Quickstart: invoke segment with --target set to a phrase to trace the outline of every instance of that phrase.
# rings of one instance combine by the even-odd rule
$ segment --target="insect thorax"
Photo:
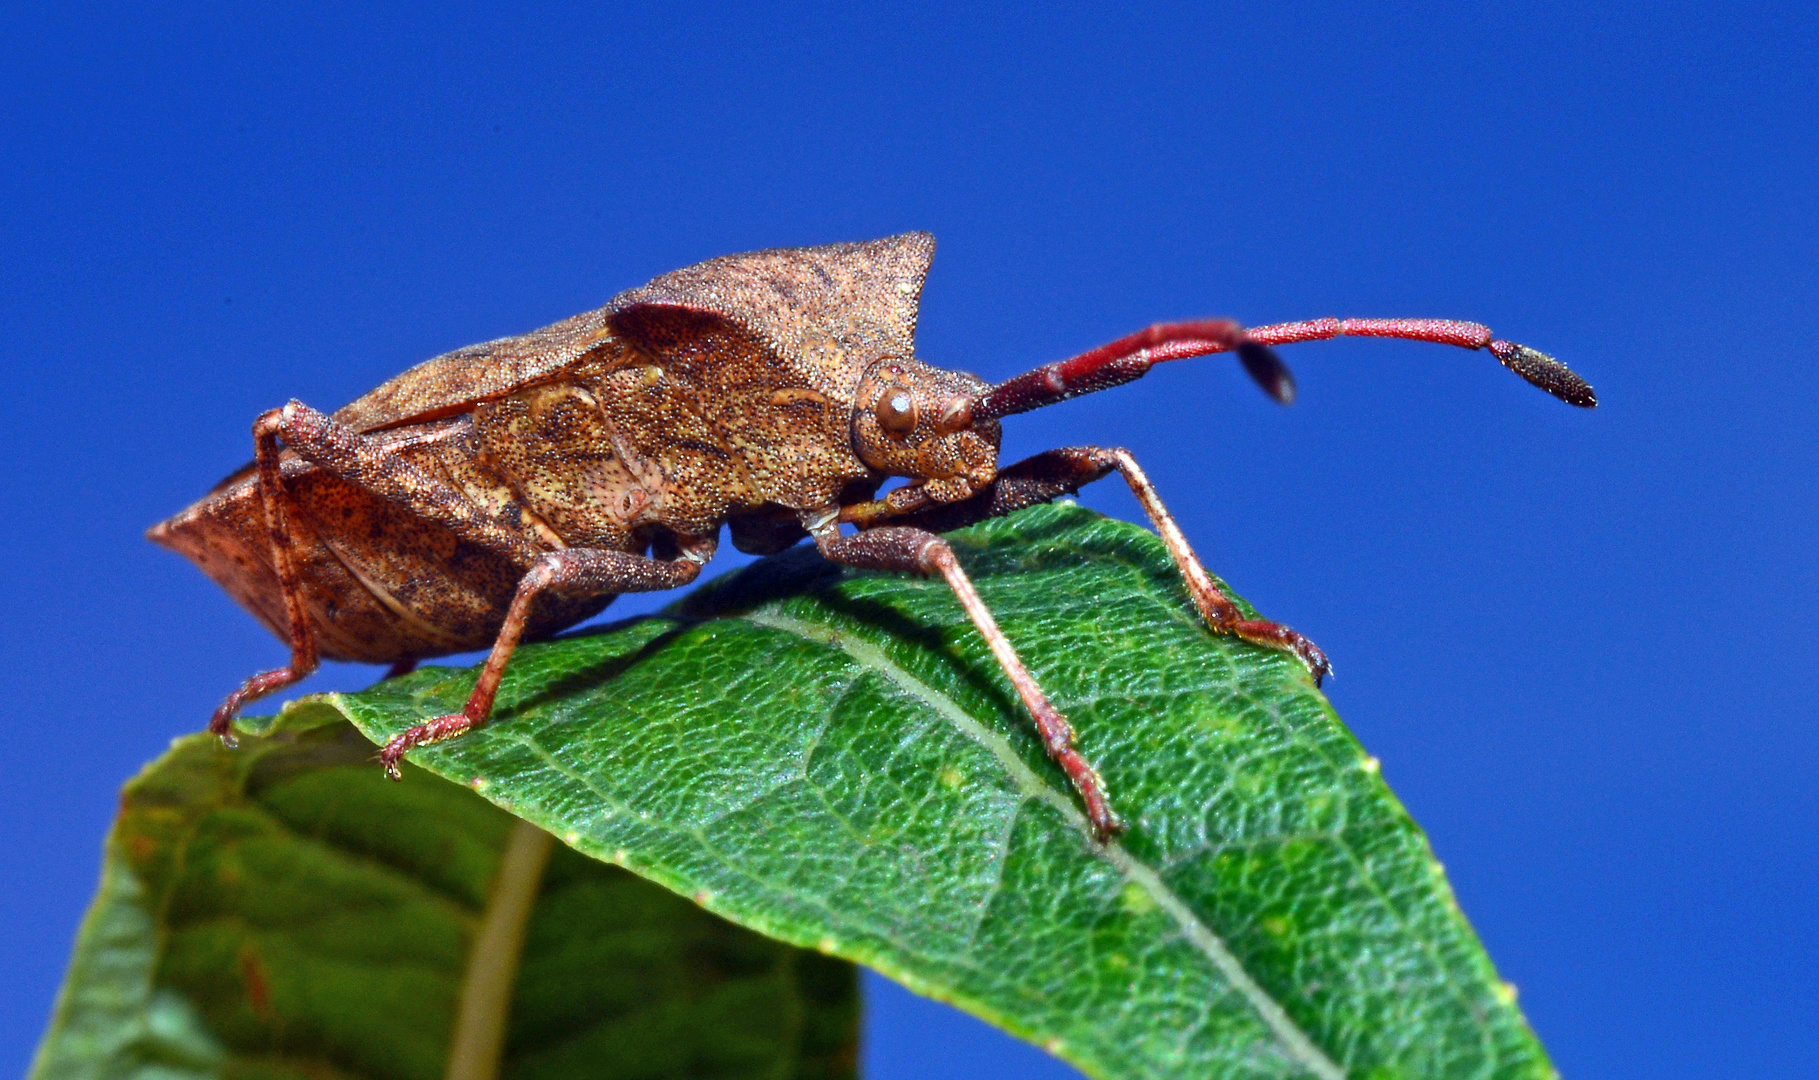
[[[730,516],[770,506],[798,509],[830,504],[846,486],[871,474],[850,449],[844,410],[811,388],[721,386],[705,392],[654,363],[639,363],[635,353],[630,362],[535,386],[475,407],[472,418],[472,464],[457,479],[479,503],[516,499],[530,515],[529,526],[552,545],[641,550],[655,533],[665,530],[687,537],[711,537]]]

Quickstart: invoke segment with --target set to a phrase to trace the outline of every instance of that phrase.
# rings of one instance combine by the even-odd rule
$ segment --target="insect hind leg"
[[[445,526],[462,538],[527,566],[539,553],[528,541],[491,520],[449,484],[410,464],[380,444],[300,402],[294,401],[259,415],[253,426],[259,495],[274,569],[286,611],[292,655],[290,665],[255,675],[230,694],[210,719],[209,730],[233,746],[232,722],[240,709],[251,701],[308,677],[319,665],[319,653],[312,622],[304,603],[293,551],[291,529],[297,517],[296,505],[282,478],[280,444],[325,472],[351,483],[425,519]]]
[[[274,409],[258,416],[253,426],[260,501],[273,565],[279,583],[287,618],[291,650],[289,665],[256,674],[227,696],[211,717],[208,730],[229,747],[237,745],[231,726],[240,709],[250,702],[307,677],[319,666],[319,656],[313,628],[303,603],[299,581],[291,555],[289,496],[282,482],[278,442],[285,425],[281,409]]]

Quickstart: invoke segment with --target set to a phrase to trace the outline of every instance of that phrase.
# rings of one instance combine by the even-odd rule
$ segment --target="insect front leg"
[[[865,528],[881,524],[911,526],[940,534],[988,519],[1004,516],[1033,505],[1052,502],[1056,498],[1076,494],[1080,487],[1104,477],[1116,468],[1102,449],[1094,447],[1070,447],[1046,451],[999,469],[994,480],[968,498],[901,514],[892,514],[882,499],[843,508],[840,520]]]
[[[461,712],[437,718],[412,727],[389,740],[379,755],[386,772],[393,779],[402,778],[398,763],[410,749],[454,738],[485,724],[490,715],[504,670],[522,635],[533,604],[541,595],[591,596],[672,589],[692,583],[716,547],[713,540],[703,540],[685,546],[681,558],[662,560],[616,551],[579,548],[561,550],[541,555],[521,580],[501,628],[475,686]]]
[[[1075,733],[1066,719],[1055,709],[995,621],[944,539],[921,529],[897,526],[881,527],[849,536],[840,536],[830,523],[815,533],[818,548],[829,561],[864,569],[939,575],[947,582],[1031,714],[1048,755],[1064,770],[1084,803],[1094,832],[1103,841],[1124,827],[1108,804],[1101,778],[1075,748]]]
[[[1214,631],[1295,654],[1319,683],[1331,673],[1331,665],[1322,650],[1298,632],[1268,620],[1245,618],[1235,602],[1221,590],[1204,568],[1152,484],[1128,450],[1122,448],[1072,447],[1044,452],[1001,470],[997,480],[967,500],[902,517],[900,523],[943,532],[1077,491],[1079,487],[1117,471],[1125,479],[1167,547],[1204,622]]]
[[[1312,674],[1317,686],[1331,673],[1331,665],[1323,651],[1300,633],[1268,620],[1246,619],[1236,603],[1221,590],[1204,568],[1152,484],[1128,450],[1122,448],[1098,449],[1125,479],[1167,547],[1202,618],[1211,629],[1251,642],[1287,651],[1299,658]]]

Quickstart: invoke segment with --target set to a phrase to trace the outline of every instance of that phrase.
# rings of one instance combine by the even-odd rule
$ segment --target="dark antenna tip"
[[[1597,400],[1594,390],[1587,382],[1563,363],[1540,351],[1508,341],[1494,340],[1488,347],[1501,363],[1531,384],[1572,405],[1585,408],[1595,408]]]
[[[1235,350],[1241,363],[1248,374],[1273,400],[1282,405],[1289,405],[1296,399],[1297,388],[1291,372],[1272,348],[1254,341],[1246,340],[1237,345]]]

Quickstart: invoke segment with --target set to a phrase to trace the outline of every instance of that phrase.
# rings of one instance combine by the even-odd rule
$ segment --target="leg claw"
[[[1299,633],[1279,624],[1263,620],[1243,620],[1228,624],[1223,630],[1246,641],[1279,649],[1292,653],[1308,668],[1317,688],[1332,674],[1332,666],[1323,651],[1309,639]]]
[[[385,774],[390,780],[398,781],[402,779],[400,763],[407,751],[423,742],[429,730],[428,725],[416,725],[391,738],[381,750],[379,756]]]
[[[1089,815],[1094,837],[1101,844],[1109,843],[1128,828],[1125,822],[1115,814],[1107,811],[1102,815]]]
[[[1307,667],[1313,677],[1316,687],[1320,687],[1325,679],[1330,678],[1332,674],[1332,666],[1325,654],[1317,645],[1296,633],[1294,651]]]
[[[238,747],[238,741],[232,729],[232,725],[236,709],[237,703],[230,699],[229,703],[224,703],[212,716],[207,730],[218,737],[223,747],[230,750]]]

